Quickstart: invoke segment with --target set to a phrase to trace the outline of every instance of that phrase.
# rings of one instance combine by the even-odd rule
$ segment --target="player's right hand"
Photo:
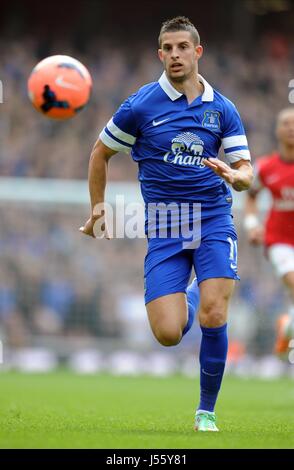
[[[91,217],[87,220],[85,224],[79,228],[79,231],[93,238],[99,238],[97,239],[104,238],[110,240],[110,237],[108,233],[104,218],[104,214],[99,217]]]
[[[91,218],[89,218],[84,225],[79,228],[79,231],[85,234],[86,235],[90,236],[94,238],[96,238],[94,234],[94,225],[96,221]]]
[[[258,245],[263,244],[264,240],[264,231],[263,227],[259,225],[259,226],[253,228],[249,230],[248,230],[247,234],[249,242],[253,245]]]

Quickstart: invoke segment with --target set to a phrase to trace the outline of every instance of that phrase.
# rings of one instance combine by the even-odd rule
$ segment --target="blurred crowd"
[[[40,41],[28,37],[18,41],[0,42],[0,78],[3,84],[4,94],[4,102],[1,106],[0,135],[0,174],[4,176],[15,176],[59,178],[86,178],[88,158],[93,144],[101,130],[122,101],[141,86],[160,77],[162,68],[157,56],[155,41],[147,45],[139,42],[131,48],[124,49],[93,39],[85,44],[82,51],[74,47],[64,40]],[[232,100],[237,106],[243,119],[248,136],[253,158],[271,150],[275,147],[274,126],[276,113],[283,107],[288,105],[289,82],[293,75],[294,49],[282,35],[267,34],[247,50],[242,52],[233,42],[204,44],[204,55],[200,62],[200,72],[213,86]],[[49,120],[37,113],[30,104],[27,95],[26,83],[31,71],[38,61],[47,56],[57,54],[65,54],[75,57],[85,64],[92,75],[94,84],[92,96],[89,105],[75,119],[65,122],[57,122]],[[124,156],[116,159],[115,165],[112,164],[111,178],[115,180],[136,178],[136,167],[129,157]]]
[[[81,236],[77,229],[88,216],[88,210],[65,206],[58,209],[33,204],[22,208],[20,203],[6,205],[0,201],[1,230],[0,235],[0,337],[4,335],[11,346],[23,346],[31,344],[34,337],[119,337],[141,331],[141,338],[148,337],[143,299],[143,265],[146,240],[127,240],[97,241]],[[0,78],[3,84],[4,103],[0,105],[0,176],[77,179],[86,179],[90,151],[100,131],[122,101],[141,85],[158,79],[162,70],[154,49],[142,43],[129,50],[93,41],[81,51],[60,40],[50,43],[36,43],[33,38],[27,38],[20,42],[0,42]],[[272,150],[275,146],[274,127],[276,112],[288,105],[289,83],[294,56],[294,51],[283,37],[270,35],[261,39],[253,50],[242,52],[232,44],[208,44],[200,64],[200,73],[217,89],[236,103],[244,122],[253,158]],[[243,281],[237,286],[232,309],[231,323],[234,337],[245,343],[258,353],[263,350],[270,350],[274,317],[280,310],[284,300],[281,288],[270,272],[261,251],[257,254],[249,247],[240,228],[240,275]],[[94,85],[90,104],[75,119],[64,122],[51,121],[37,113],[29,103],[26,87],[27,78],[38,61],[48,55],[63,54],[74,56],[85,64],[93,76]],[[127,155],[120,155],[111,161],[109,179],[114,180],[136,180],[137,167]]]
[[[0,234],[0,334],[10,346],[21,347],[34,344],[35,339],[58,337],[62,339],[85,338],[114,338],[144,347],[153,344],[144,304],[143,271],[146,239],[132,239],[95,240],[81,234],[77,229],[87,217],[87,209],[62,205],[58,208],[30,204],[23,207],[19,202],[9,205],[0,204],[1,229]],[[230,316],[231,338],[250,348],[251,352],[270,351],[275,318],[284,306],[284,299],[280,284],[274,277],[260,249],[250,248],[240,225],[241,213],[236,213],[236,224],[240,236],[239,251],[239,271],[242,281],[237,284]],[[196,324],[194,333],[187,335],[186,345],[195,349],[195,343],[200,337]]]
[[[8,208],[0,205],[1,228],[0,237],[0,329],[11,345],[20,346],[31,344],[33,335],[80,337],[122,337],[122,327],[118,313],[121,294],[127,297],[140,294],[143,303],[143,257],[146,240],[113,240],[111,243],[105,240],[98,241],[82,235],[78,229],[88,212],[67,207],[57,210],[51,207],[43,210],[35,204],[23,209],[19,203]],[[117,266],[124,267],[120,271]]]

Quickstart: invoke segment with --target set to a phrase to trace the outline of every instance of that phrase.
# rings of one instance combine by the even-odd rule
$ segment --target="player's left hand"
[[[215,173],[221,177],[228,183],[232,185],[237,182],[238,182],[239,178],[239,171],[232,168],[224,162],[218,159],[219,158],[214,158],[210,160],[205,158],[202,161],[204,165],[212,169]]]

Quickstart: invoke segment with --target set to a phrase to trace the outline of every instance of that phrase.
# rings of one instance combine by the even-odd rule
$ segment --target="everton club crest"
[[[220,129],[220,114],[219,112],[207,110],[207,111],[204,112],[204,118],[202,124],[203,127],[213,130],[217,130]]]

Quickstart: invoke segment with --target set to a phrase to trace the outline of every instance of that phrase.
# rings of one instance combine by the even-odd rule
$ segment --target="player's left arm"
[[[240,160],[236,162],[231,164],[231,169],[236,170],[235,177],[235,182],[231,184],[236,191],[241,191],[248,190],[250,187],[253,181],[254,174],[253,172],[253,168],[250,161],[246,160]]]
[[[217,174],[224,179],[227,183],[231,184],[233,188],[237,191],[243,191],[249,189],[252,183],[253,179],[253,169],[251,164],[249,160],[245,160],[241,159],[229,165],[222,161],[216,158],[211,159],[204,159],[203,162],[206,166],[210,168]]]
[[[215,158],[208,159],[203,162],[228,183],[237,191],[249,190],[253,180],[253,169],[250,162],[251,158],[246,135],[242,121],[236,106],[229,99],[224,99],[223,104],[223,109],[221,117],[222,143],[225,155],[225,162]]]

